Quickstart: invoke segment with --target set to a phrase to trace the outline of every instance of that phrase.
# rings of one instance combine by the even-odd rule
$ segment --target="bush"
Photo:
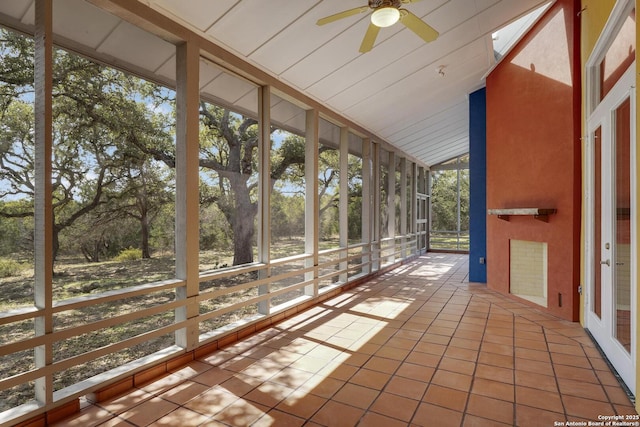
[[[16,261],[12,260],[4,259],[0,259],[0,278],[10,277],[18,274],[22,269],[21,264]]]
[[[142,259],[142,249],[130,248],[122,250],[114,259],[119,262],[128,261],[132,261]]]

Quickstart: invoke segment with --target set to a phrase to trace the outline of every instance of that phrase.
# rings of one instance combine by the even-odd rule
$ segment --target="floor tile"
[[[360,422],[360,426],[373,427],[404,427],[408,424],[403,421],[385,416],[374,412],[367,412],[363,417]]]
[[[395,374],[396,376],[413,379],[428,384],[432,377],[435,372],[435,368],[427,367],[407,362],[400,365]]]
[[[415,400],[389,393],[383,392],[378,397],[373,403],[369,409],[371,411],[396,419],[407,422],[411,419],[419,403],[419,400]]]
[[[560,398],[560,394],[557,392],[548,391],[525,387],[516,386],[516,403],[522,405],[528,406],[553,412],[563,412],[563,406]]]
[[[274,409],[265,414],[251,425],[254,427],[269,427],[273,426],[284,427],[299,427],[305,424],[306,420],[284,412],[279,411]]]
[[[438,369],[462,374],[467,375],[473,375],[475,370],[476,364],[473,362],[457,359],[447,358],[443,358],[439,364]]]
[[[562,378],[584,381],[594,383],[599,383],[596,374],[591,369],[587,369],[564,365],[554,365],[554,372],[557,377]]]
[[[436,426],[443,427],[459,427],[461,424],[463,413],[428,403],[423,402],[419,406],[410,424],[426,427]]]
[[[516,385],[553,392],[557,392],[558,390],[557,379],[553,376],[544,375],[533,372],[519,370],[515,370],[515,377]]]
[[[457,411],[463,411],[466,405],[468,393],[462,391],[435,385],[430,385],[423,399],[424,402],[440,406]]]
[[[94,427],[115,417],[115,415],[99,407],[93,405],[84,409],[79,413],[72,416],[67,419],[54,424],[55,427]]]
[[[379,391],[353,384],[347,384],[331,399],[339,402],[348,404],[361,409],[367,409],[379,394]]]
[[[631,404],[628,394],[618,385],[610,386],[605,384],[604,388],[609,399],[613,404],[630,406]]]
[[[341,380],[336,379],[322,375],[315,375],[297,389],[298,390],[329,399],[339,390],[344,386],[346,382]]]
[[[514,418],[514,403],[475,394],[471,394],[465,412],[469,414],[507,424],[513,424]]]
[[[471,384],[473,378],[471,375],[467,375],[441,370],[437,370],[432,379],[431,383],[450,388],[467,392],[470,390]]]
[[[337,296],[251,336],[173,370],[154,381],[103,402],[88,405],[79,413],[55,426],[103,427],[185,425],[219,426],[356,426],[499,426],[503,425],[550,426],[555,422],[595,420],[598,414],[636,414],[632,403],[585,331],[576,323],[567,322],[487,289],[485,285],[467,282],[468,256],[430,253]]]
[[[140,389],[134,389],[125,394],[103,402],[99,402],[97,405],[112,414],[118,415],[154,397],[154,395]]]
[[[541,409],[523,405],[516,405],[516,425],[532,427],[545,427],[554,426],[554,423],[563,423],[566,421],[562,413],[548,411]]]
[[[356,408],[356,407],[332,400],[330,400],[312,417],[312,421],[324,426],[339,427],[352,427],[358,424],[359,421],[365,413],[364,409]]]
[[[145,426],[163,417],[178,408],[179,406],[173,403],[163,399],[155,397],[120,414],[120,417],[136,425]]]
[[[221,383],[227,380],[233,376],[234,372],[217,367],[211,369],[193,377],[192,380],[207,386],[213,386]]]
[[[514,351],[512,345],[500,344],[495,343],[491,342],[485,340],[482,344],[481,351],[500,355],[509,356],[509,357],[513,356]]]
[[[271,407],[275,407],[283,400],[296,390],[295,389],[269,382],[264,382],[264,383],[253,389],[243,397],[244,399],[255,402],[264,406]]]
[[[463,360],[474,362],[478,359],[478,351],[474,350],[466,349],[458,347],[449,347],[445,352],[444,356],[448,358],[458,359]]]
[[[490,365],[478,364],[476,368],[475,376],[481,378],[512,384],[514,383],[514,370],[512,369],[499,367]]]
[[[497,422],[496,420],[479,417],[471,414],[466,414],[463,421],[462,426],[465,427],[507,427],[513,425],[510,423],[505,423]]]
[[[609,398],[606,394],[604,388],[599,384],[592,383],[563,378],[558,378],[558,385],[561,394],[579,397],[606,402]]]
[[[528,348],[519,347],[516,343],[515,353],[515,357],[524,359],[528,360],[532,360],[544,362],[551,362],[550,354],[546,349],[546,343],[545,346],[545,350],[541,350]]]
[[[352,384],[355,384],[377,390],[382,390],[387,383],[391,377],[391,374],[388,374],[367,369],[363,368],[358,371],[348,382]]]
[[[481,351],[478,356],[478,363],[481,364],[500,367],[504,368],[513,369],[514,367],[514,360],[513,356],[509,356],[492,353],[484,352]]]
[[[377,356],[373,356],[364,364],[363,368],[375,371],[384,373],[391,374],[395,372],[402,362],[398,360],[385,358]]]
[[[156,427],[165,426],[169,427],[178,425],[191,426],[198,426],[210,420],[210,418],[196,412],[181,407],[157,420],[150,425]]]
[[[423,353],[413,351],[404,361],[406,363],[410,363],[427,367],[433,367],[433,368],[437,367],[441,360],[442,356]]]
[[[174,403],[178,405],[182,405],[202,393],[208,390],[208,387],[199,383],[191,381],[186,381],[159,395],[159,397]]]
[[[549,362],[534,360],[520,358],[516,356],[515,361],[515,367],[517,371],[524,371],[538,374],[543,375],[547,375],[551,376],[554,375],[554,370],[553,365]]]
[[[187,402],[184,406],[185,407],[194,411],[208,416],[212,416],[223,410],[227,406],[231,405],[234,402],[239,399],[239,397],[221,388],[216,387],[210,389]]]
[[[307,393],[295,391],[276,406],[276,409],[302,418],[308,419],[321,407],[326,403],[327,399]]]
[[[504,401],[513,402],[515,399],[515,387],[511,384],[480,378],[476,378],[473,383],[471,393],[487,397],[499,399]]]
[[[604,402],[596,401],[573,396],[563,395],[562,398],[567,415],[581,418],[584,420],[597,420],[598,415],[607,414],[616,414],[611,404]]]
[[[400,376],[393,376],[383,391],[416,400],[421,400],[425,392],[428,385],[426,382],[402,377]]]
[[[483,342],[497,344],[506,345],[512,348],[514,340],[512,336],[508,335],[485,334],[483,337]]]

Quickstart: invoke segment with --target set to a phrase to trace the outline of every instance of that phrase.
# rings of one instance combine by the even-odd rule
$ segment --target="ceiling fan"
[[[440,35],[437,31],[408,10],[401,8],[402,4],[414,3],[422,0],[368,0],[368,6],[364,6],[347,10],[319,19],[316,24],[323,25],[354,15],[365,12],[372,8],[371,21],[360,47],[360,52],[363,53],[370,51],[373,47],[380,28],[390,26],[399,21],[408,28],[420,37],[426,42],[434,41]]]

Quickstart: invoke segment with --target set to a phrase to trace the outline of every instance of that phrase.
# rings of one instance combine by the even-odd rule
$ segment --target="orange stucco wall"
[[[557,209],[557,214],[550,216],[548,223],[529,217],[511,217],[508,222],[489,215],[487,219],[487,282],[489,287],[504,293],[509,294],[509,241],[513,239],[548,243],[548,311],[568,320],[578,321],[579,306],[581,171],[580,137],[581,97],[579,42],[579,0],[558,0],[533,28],[487,77],[487,209],[540,207]]]

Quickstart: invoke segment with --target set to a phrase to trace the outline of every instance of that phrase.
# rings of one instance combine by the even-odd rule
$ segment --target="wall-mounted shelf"
[[[489,209],[488,212],[489,215],[496,215],[500,219],[508,221],[511,216],[532,216],[536,219],[541,221],[548,222],[548,216],[557,212],[557,209],[543,208],[513,208],[509,209]]]

